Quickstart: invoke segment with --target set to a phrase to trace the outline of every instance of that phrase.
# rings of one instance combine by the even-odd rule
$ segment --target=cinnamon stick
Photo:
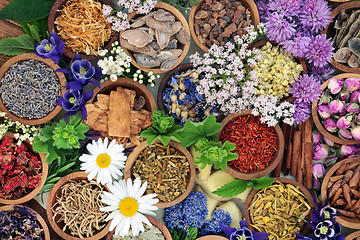
[[[296,176],[297,171],[298,167],[298,164],[301,158],[301,132],[300,130],[296,130],[294,131],[293,144],[293,149],[291,161],[290,171],[290,175],[292,176]]]
[[[288,141],[289,143],[286,155],[285,163],[283,168],[283,172],[285,176],[288,175],[289,170],[290,170],[292,158],[293,147],[293,143],[294,127],[292,126],[290,126],[289,133],[289,137]],[[290,147],[291,144],[291,149]]]
[[[301,148],[301,152],[299,160],[298,158],[297,172],[296,177],[297,181],[301,184],[303,184],[304,178],[303,173],[304,175],[304,148],[305,150],[304,141],[304,124],[300,124],[302,125],[299,125],[299,129],[301,132],[301,144],[300,142]]]
[[[280,161],[276,168],[274,169],[273,173],[273,177],[280,177],[281,171],[282,170],[285,159],[285,157],[288,151],[289,139],[290,138],[289,133],[290,127],[288,124],[284,123],[281,124],[281,129],[283,133],[284,139],[284,153],[283,157]]]
[[[122,137],[130,137],[130,125],[131,121],[130,110],[130,100],[129,95],[124,92],[112,91],[110,94],[109,108],[108,127],[109,132],[107,133],[111,136]]]
[[[312,174],[312,153],[313,155],[312,146],[312,119],[310,118],[305,122],[304,127],[304,147],[305,145],[304,154],[304,161],[305,173],[304,184],[306,188],[311,189],[313,182],[312,184],[313,179]]]

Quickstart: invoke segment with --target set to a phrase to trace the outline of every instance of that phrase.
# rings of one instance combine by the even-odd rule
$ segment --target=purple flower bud
[[[339,100],[334,100],[330,102],[329,106],[331,114],[336,114],[340,113],[344,110],[345,106],[344,102]]]
[[[327,144],[329,146],[334,146],[334,142],[333,142],[330,140],[324,137],[324,141],[326,145]]]
[[[337,158],[335,157],[331,157],[333,158],[329,158],[325,160],[325,166],[327,167],[331,167],[336,164],[337,160]]]
[[[344,88],[338,95],[340,100],[345,101],[347,101],[350,96],[350,92],[346,89]]]
[[[347,105],[346,110],[346,111],[350,113],[351,112],[358,112],[359,110],[359,105],[356,103],[351,103]]]
[[[314,177],[313,184],[313,189],[315,190],[319,190],[320,188],[319,180],[315,178]]]
[[[322,160],[326,159],[327,155],[328,157],[329,151],[329,147],[324,144],[317,144],[319,145],[315,145],[313,154],[313,160]]]
[[[356,152],[358,148],[356,146],[352,145],[342,145],[340,149],[340,153],[342,156],[346,156],[351,155],[355,153],[356,153]]]
[[[324,120],[324,125],[326,130],[330,132],[335,132],[336,130],[337,129],[335,120],[331,119],[332,118],[328,118]]]
[[[323,164],[321,163],[314,163],[312,167],[313,175],[316,179],[323,178],[325,174],[325,169]]]
[[[326,105],[318,105],[318,112],[321,118],[325,119],[330,117],[330,108]]]
[[[313,133],[313,143],[316,144],[320,143],[322,138],[322,136],[320,132],[318,130],[314,130]]]
[[[332,94],[336,94],[340,92],[344,83],[343,80],[344,79],[337,79],[333,78],[329,80],[328,88]]]
[[[360,92],[358,91],[356,91],[352,93],[350,97],[350,102],[360,103]]]
[[[344,81],[346,82],[344,82],[347,88],[350,92],[353,92],[360,89],[360,79],[354,78],[349,78]]]
[[[329,93],[328,92],[327,90],[321,97],[319,101],[318,105],[329,104],[330,100],[331,102],[331,97],[325,93]]]
[[[352,117],[351,115],[349,116],[344,116],[339,119],[336,124],[336,126],[340,129],[345,129],[349,128],[351,124]]]
[[[351,129],[351,134],[355,140],[360,140],[360,126],[358,126],[356,127]]]
[[[339,132],[339,136],[345,139],[352,139],[353,137],[351,133],[347,130],[344,130],[340,129]]]

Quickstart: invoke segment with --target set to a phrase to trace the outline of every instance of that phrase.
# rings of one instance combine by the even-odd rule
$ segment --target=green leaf
[[[262,177],[262,178],[255,179],[257,178],[255,178],[251,180],[253,183],[253,188],[256,190],[268,187],[274,182],[274,178],[266,177]]]
[[[222,197],[226,197],[227,198],[235,196],[245,191],[248,187],[247,181],[246,180],[238,179],[233,180],[233,181],[226,184],[225,184],[216,190],[212,192],[212,193]]]
[[[56,159],[59,159],[60,157],[56,151],[53,145],[48,145],[48,151],[46,155],[46,163],[48,163],[48,164],[52,162]]]
[[[12,20],[18,22],[29,22],[37,20],[42,19],[48,16],[51,8],[55,2],[55,0],[13,0],[3,8],[0,12],[0,19],[7,19]]]
[[[74,165],[76,162],[72,162],[68,164],[55,171],[55,173],[60,173],[65,171]]]
[[[189,239],[194,240],[197,238],[198,232],[198,228],[194,227],[190,227],[188,230],[189,235]]]
[[[166,135],[159,135],[157,138],[161,141],[164,146],[167,146],[171,138],[172,137],[170,137]]]
[[[24,22],[20,23],[20,24],[22,28],[26,34],[30,35],[30,30],[28,24],[29,23]]]
[[[70,123],[68,124],[75,126],[79,124],[82,120],[82,118],[77,114],[70,116]]]
[[[53,134],[53,127],[49,126],[47,126],[43,129],[42,130],[42,135],[48,137],[46,138],[51,139]]]
[[[202,134],[207,135],[205,136],[210,136],[215,134],[220,130],[222,126],[221,123],[217,123],[216,120],[215,116],[211,115],[210,115],[202,122],[200,130],[201,130]]]
[[[67,142],[64,138],[56,136],[57,135],[53,135],[54,144],[55,144],[57,148],[68,149],[72,149],[71,146],[69,146]]]
[[[39,31],[40,35],[44,38],[48,38],[49,34],[48,33],[48,17],[45,17],[45,18],[34,21],[31,22],[31,23],[39,28]]]
[[[148,128],[141,132],[140,136],[145,137],[147,142],[149,146],[154,142],[157,137],[157,135],[153,128],[152,127],[148,127]]]
[[[41,42],[40,35],[39,31],[40,32],[39,28],[35,25],[28,24],[29,29],[30,33],[30,35],[33,39],[39,43]]]
[[[32,147],[35,152],[43,153],[47,153],[48,151],[48,145],[47,143],[42,141],[41,138],[43,136],[34,136],[34,141]]]
[[[19,55],[25,53],[30,53],[34,51],[34,47],[35,43],[31,36],[27,34],[24,34],[17,37],[13,37],[1,39],[0,42],[0,54],[3,54],[8,56],[12,56]]]
[[[86,133],[88,130],[89,132],[89,127],[86,125],[82,123],[81,123],[75,127],[76,133],[77,133],[76,136],[80,139],[84,139],[87,137],[83,134]]]
[[[63,177],[57,177],[53,178],[50,180],[46,182],[48,183],[53,183],[58,181]]]

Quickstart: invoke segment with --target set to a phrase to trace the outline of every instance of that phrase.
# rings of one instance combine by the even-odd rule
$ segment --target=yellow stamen
[[[96,161],[97,165],[101,168],[106,168],[110,165],[111,161],[111,159],[109,155],[107,154],[101,154],[97,156]]]
[[[130,217],[135,215],[138,210],[138,205],[137,201],[133,198],[129,197],[122,199],[119,205],[119,209],[120,213],[126,217]]]

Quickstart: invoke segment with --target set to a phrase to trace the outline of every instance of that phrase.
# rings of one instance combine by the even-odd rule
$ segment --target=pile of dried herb
[[[0,213],[0,239],[28,239],[39,240],[43,239],[42,236],[43,228],[42,230],[35,216],[37,213],[33,212],[27,207],[14,206],[14,212],[2,211]]]
[[[55,220],[56,216],[61,216],[56,222],[64,222],[63,231],[69,230],[71,235],[82,238],[91,237],[106,226],[105,219],[109,213],[100,211],[100,208],[107,206],[101,202],[100,197],[104,189],[101,185],[93,181],[81,180],[83,181],[70,181],[62,187],[60,196],[57,196],[56,203],[52,206],[52,210],[54,213],[53,220]]]
[[[190,170],[189,163],[186,157],[181,154],[175,149],[169,145],[166,147],[160,144],[155,144],[146,148],[142,151],[132,167],[132,172],[134,177],[139,177],[143,182],[146,181],[148,182],[146,193],[148,194],[152,193],[156,193],[160,201],[166,202],[171,201],[186,191]]]
[[[307,202],[306,197],[298,188],[291,184],[286,184],[276,181],[272,186],[259,190],[254,196],[249,207],[251,222],[251,226],[260,232],[270,233],[269,240],[282,239],[296,239],[295,231],[299,233],[305,222],[301,219],[307,219],[310,213],[311,208]]]
[[[151,227],[145,224],[144,223],[144,227],[145,231],[140,233],[138,236],[134,236],[133,237],[132,232],[130,229],[128,236],[127,236],[123,238],[118,235],[113,235],[112,240],[165,240],[165,238],[161,231],[156,227],[155,226],[151,226]]]

